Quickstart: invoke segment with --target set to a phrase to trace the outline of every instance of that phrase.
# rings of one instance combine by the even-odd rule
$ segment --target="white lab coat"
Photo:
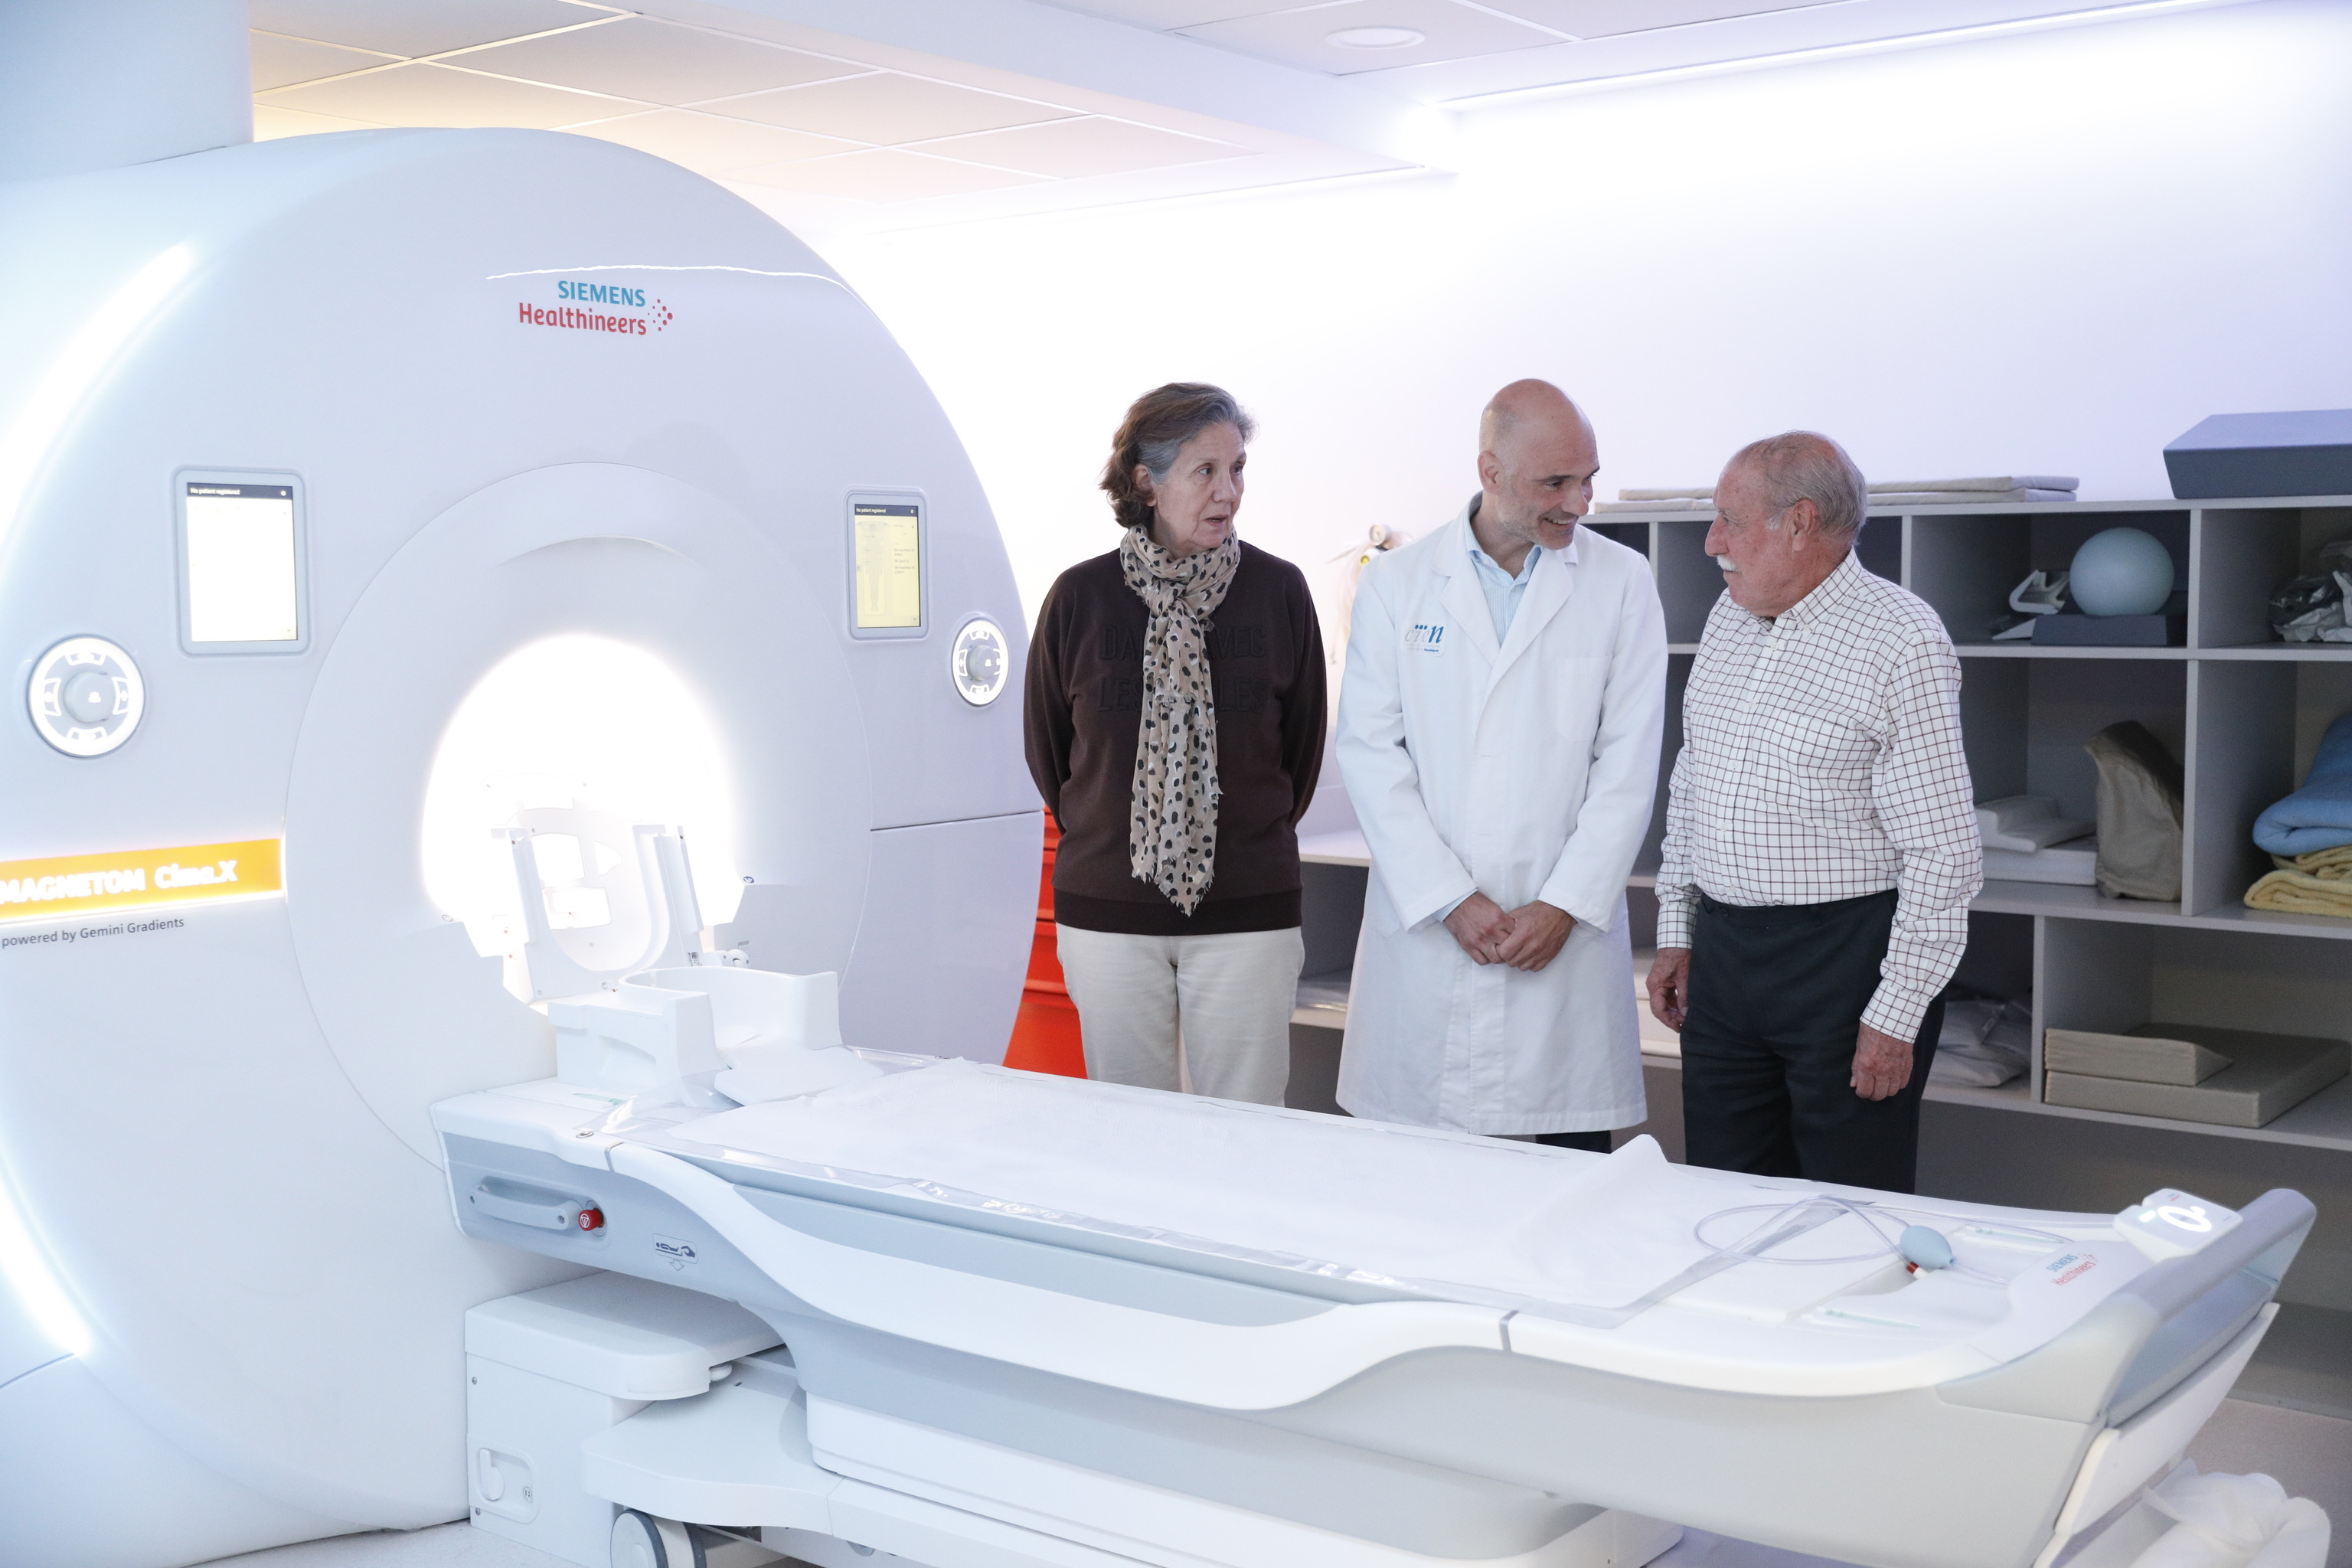
[[[1337,1099],[1358,1116],[1484,1133],[1584,1131],[1634,1125],[1645,1118],[1623,889],[1651,818],[1660,753],[1667,658],[1663,613],[1645,557],[1580,526],[1565,551],[1543,552],[1501,646],[1469,550],[1473,542],[1467,505],[1447,528],[1370,563],[1355,600],[1335,752],[1373,861],[1348,1015]],[[1559,955],[1540,973],[1473,963],[1442,921],[1444,911],[1475,889],[1508,910],[1541,899],[1578,921]]]

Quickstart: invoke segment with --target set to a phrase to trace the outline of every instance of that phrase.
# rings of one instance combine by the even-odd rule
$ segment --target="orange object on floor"
[[[1035,929],[1022,1001],[1004,1061],[1006,1067],[1079,1078],[1087,1077],[1079,1017],[1068,996],[1056,952],[1051,877],[1060,832],[1050,812],[1045,816],[1045,832]]]

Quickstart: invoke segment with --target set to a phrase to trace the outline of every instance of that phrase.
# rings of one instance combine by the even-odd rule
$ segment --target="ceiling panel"
[[[1183,28],[1184,37],[1292,67],[1342,75],[1511,51],[1559,42],[1557,34],[1449,0],[1347,0],[1343,2]],[[1388,37],[1387,47],[1350,47],[1342,41],[1354,33],[1368,40]]]
[[[1058,7],[1155,30],[1172,30],[1200,24],[1296,8],[1297,0],[1045,0]]]
[[[924,144],[924,151],[1057,178],[1077,178],[1174,166],[1247,154],[1250,149],[1095,115],[948,139]]]
[[[709,103],[709,111],[866,142],[896,144],[1070,117],[1071,110],[887,71],[865,76]]]
[[[965,194],[1042,182],[1025,174],[981,168],[908,152],[885,149],[736,172],[729,176],[731,180],[872,203],[883,203]]]
[[[1834,0],[1483,0],[1492,7],[1581,38],[1605,37],[1774,12],[1801,9]]]
[[[390,62],[390,56],[273,35],[256,31],[248,34],[254,89],[259,91],[362,69]]]
[[[644,17],[630,17],[608,23],[469,51],[447,63],[536,81],[674,106],[812,82],[867,70],[868,67],[838,61],[763,42]]]
[[[428,55],[593,21],[614,14],[614,7],[571,4],[564,0],[249,0],[249,26],[266,31],[406,57]]]
[[[268,105],[405,126],[549,128],[614,117],[646,106],[618,100],[421,63],[411,63],[355,76],[272,91],[257,100]]]
[[[1048,210],[1407,166],[1409,153],[1385,145],[1410,97],[1267,66],[1181,37],[1169,28],[1299,6],[1298,0],[1085,0],[970,7],[928,0],[629,0],[627,5],[558,0],[248,0],[255,11],[256,133],[266,138],[379,127],[537,127],[612,141],[730,184],[789,222],[849,226]],[[826,27],[779,17],[777,12],[824,10]]]
[[[856,150],[856,143],[800,132],[681,110],[665,110],[574,128],[578,132],[632,147],[708,174]]]
[[[378,130],[385,128],[376,123],[256,103],[254,114],[254,136],[257,142],[288,137],[356,130]]]

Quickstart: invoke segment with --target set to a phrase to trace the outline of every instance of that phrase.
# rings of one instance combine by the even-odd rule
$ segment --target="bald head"
[[[1577,406],[1558,386],[1530,378],[1508,384],[1493,396],[1481,416],[1478,464],[1482,495],[1472,522],[1482,549],[1515,574],[1530,547],[1561,550],[1571,541],[1577,521],[1589,510],[1599,460],[1593,427]]]
[[[1479,432],[1481,452],[1497,452],[1521,426],[1580,428],[1590,437],[1591,426],[1576,405],[1560,389],[1548,382],[1530,378],[1511,383],[1495,395],[1482,413]]]

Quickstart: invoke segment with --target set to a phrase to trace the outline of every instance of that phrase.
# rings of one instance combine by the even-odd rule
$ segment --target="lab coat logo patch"
[[[1407,646],[1427,654],[1438,654],[1444,652],[1444,640],[1447,628],[1444,624],[1417,623],[1409,629],[1405,639]]]

